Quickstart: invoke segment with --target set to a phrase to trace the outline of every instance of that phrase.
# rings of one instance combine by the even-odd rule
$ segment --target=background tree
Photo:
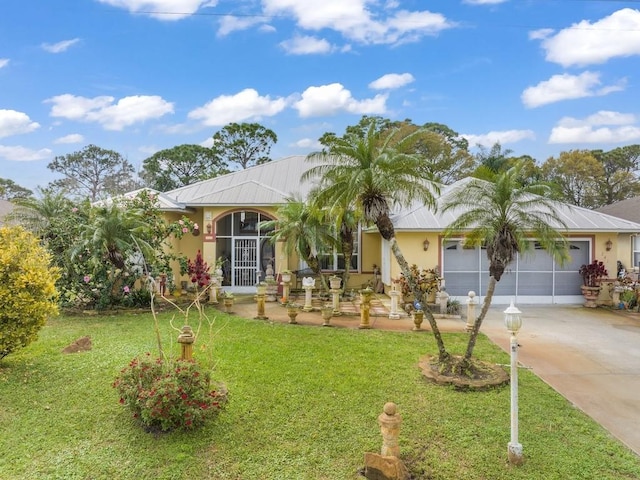
[[[50,184],[54,187],[67,192],[72,196],[87,197],[93,202],[103,197],[121,194],[129,191],[133,181],[134,167],[118,153],[112,150],[103,149],[94,145],[88,145],[83,150],[62,156],[57,156],[47,167],[54,172],[62,174],[65,178],[56,180]]]
[[[0,359],[27,345],[37,338],[37,333],[44,325],[48,317],[57,313],[55,282],[59,271],[50,265],[51,257],[48,251],[41,245],[36,237],[19,226],[10,227],[0,227],[0,299]]]
[[[595,192],[594,199],[591,206],[594,208],[606,205],[633,197],[640,194],[640,181],[637,176],[637,173],[640,168],[640,145],[629,145],[631,146],[622,147],[606,152],[599,150],[592,150],[591,153],[602,165],[602,175],[595,178],[596,187]]]
[[[221,162],[212,149],[192,144],[184,144],[157,152],[143,161],[143,167],[140,175],[145,185],[156,190],[164,192],[188,185],[195,182],[215,177],[222,174],[228,173],[226,166]]]
[[[265,163],[271,161],[269,155],[272,145],[277,142],[277,135],[271,130],[257,123],[231,123],[214,134],[212,150],[221,165],[237,165],[244,169],[254,165]]]
[[[555,187],[554,196],[560,200],[573,205],[589,208],[594,207],[598,202],[597,179],[603,176],[603,165],[587,150],[573,150],[560,153],[559,158],[551,157],[542,165],[543,177]]]
[[[22,198],[26,198],[32,195],[34,193],[32,191],[17,184],[13,181],[9,179],[0,178],[0,199],[11,201],[12,200]]]
[[[404,153],[405,142],[410,145],[424,132],[419,130],[404,136],[399,128],[379,133],[372,123],[363,139],[357,134],[348,134],[335,140],[326,151],[311,154],[306,158],[314,165],[303,175],[302,180],[316,179],[319,183],[316,201],[330,208],[336,205],[350,205],[361,214],[364,222],[368,224],[375,224],[381,236],[387,241],[402,272],[407,279],[416,298],[421,301],[422,295],[396,239],[394,227],[390,217],[392,207],[396,205],[408,206],[415,200],[429,207],[435,207],[435,193],[440,191],[431,171],[423,168],[424,158],[414,153]],[[428,308],[426,313],[439,349],[439,357],[443,360],[448,356],[436,322]]]
[[[533,238],[561,264],[568,256],[567,242],[563,235],[557,228],[567,229],[557,212],[558,203],[550,199],[550,188],[543,184],[532,184],[524,186],[520,181],[523,165],[519,164],[497,175],[495,183],[473,178],[455,188],[441,200],[442,212],[453,211],[457,218],[444,231],[446,237],[463,234],[466,246],[485,246],[489,264],[489,280],[482,308],[471,332],[465,354],[459,366],[462,371],[468,368],[480,328],[491,303],[495,288],[507,267],[515,258],[518,253],[526,253],[531,247]]]

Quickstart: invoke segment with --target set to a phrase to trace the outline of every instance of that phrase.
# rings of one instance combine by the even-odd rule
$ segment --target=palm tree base
[[[425,378],[439,385],[453,385],[455,389],[464,390],[484,390],[503,386],[508,384],[510,380],[509,373],[502,367],[492,363],[487,363],[479,360],[473,359],[468,363],[464,362],[463,357],[451,355],[444,361],[439,361],[438,356],[426,355],[420,359],[419,365]]]

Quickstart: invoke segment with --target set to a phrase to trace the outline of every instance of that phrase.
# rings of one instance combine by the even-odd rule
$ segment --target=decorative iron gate
[[[233,286],[240,287],[252,287],[257,284],[258,262],[257,248],[258,240],[254,238],[239,238],[234,239],[233,262]]]

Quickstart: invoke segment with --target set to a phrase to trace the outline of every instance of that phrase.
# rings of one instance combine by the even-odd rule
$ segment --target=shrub
[[[0,359],[20,348],[26,346],[36,338],[38,332],[44,325],[48,316],[57,314],[57,294],[55,283],[59,277],[58,269],[50,266],[51,262],[50,254],[39,243],[35,236],[18,226],[0,228],[0,300]]]
[[[225,395],[211,389],[210,373],[192,361],[178,360],[174,362],[166,362],[159,358],[154,360],[149,353],[141,358],[135,358],[120,373],[113,384],[120,396],[120,403],[127,406],[146,428],[167,431],[178,429],[193,429],[201,426],[209,419],[215,416],[225,402]]]

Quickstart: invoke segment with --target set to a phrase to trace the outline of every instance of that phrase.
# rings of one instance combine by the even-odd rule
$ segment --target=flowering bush
[[[187,265],[187,272],[191,279],[191,283],[197,284],[197,286],[201,288],[209,285],[210,281],[209,267],[207,263],[204,261],[200,250],[198,250],[195,261],[188,260]]]
[[[135,358],[120,373],[113,384],[120,396],[120,403],[128,407],[146,428],[167,431],[178,429],[191,429],[199,427],[217,414],[226,399],[225,395],[211,389],[210,373],[192,361],[178,360],[174,362],[166,362],[159,358],[154,360],[149,353],[141,358]]]
[[[419,291],[427,294],[431,292],[440,290],[441,277],[436,269],[419,269],[415,264],[410,266],[410,271]],[[403,296],[407,296],[414,293],[408,280],[405,276],[401,274],[397,281],[400,286]]]
[[[580,268],[578,273],[582,276],[584,286],[594,287],[599,286],[602,279],[608,276],[608,272],[605,267],[604,263],[601,261],[595,260],[589,264],[583,264]]]

